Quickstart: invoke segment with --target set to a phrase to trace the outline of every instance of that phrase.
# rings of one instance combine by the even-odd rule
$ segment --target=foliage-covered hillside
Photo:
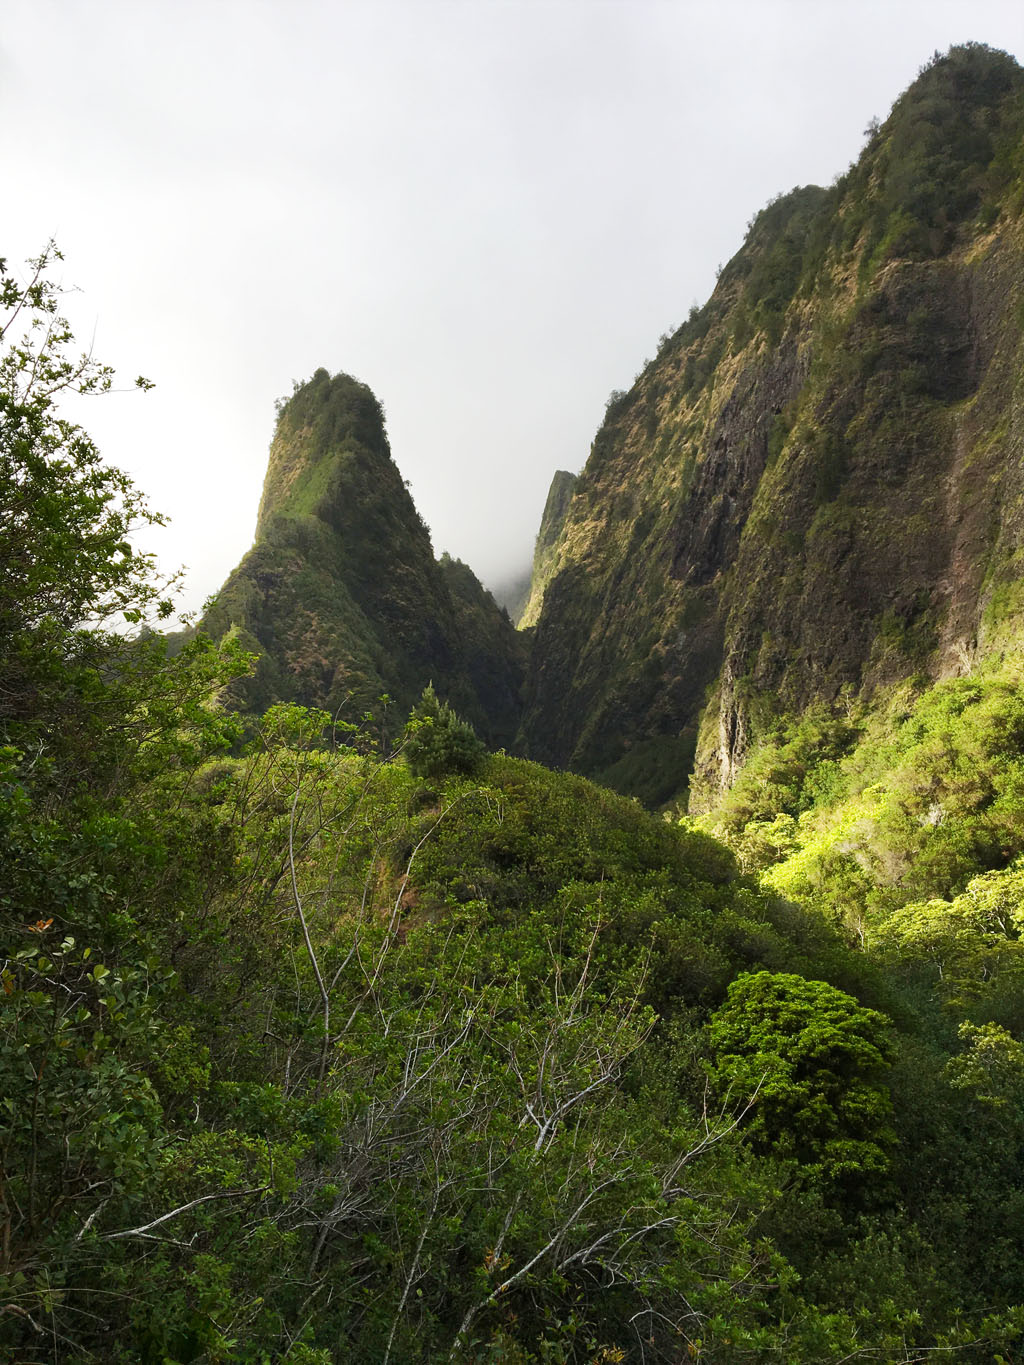
[[[64,625],[63,698],[91,700],[44,727],[26,710],[4,723],[3,1203],[0,1338],[15,1359],[73,1362],[464,1362],[757,1361],[995,1359],[1019,1342],[1020,1220],[1015,1200],[1022,1062],[1009,1035],[981,1024],[961,1048],[935,1003],[902,988],[819,917],[760,889],[709,835],[676,827],[585,781],[506,757],[474,758],[471,775],[441,774],[422,754],[450,754],[451,713],[425,707],[401,754],[389,760],[326,714],[286,705],[270,709],[242,752],[239,723],[208,698],[242,664],[197,642],[174,660],[91,629],[103,676],[76,659],[81,627]],[[46,661],[53,619],[21,636],[21,659]]]
[[[968,1023],[956,1033],[948,981],[930,990],[932,959],[908,927],[859,949],[825,917],[760,887],[710,835],[673,826],[582,780],[482,752],[465,725],[429,693],[390,760],[361,733],[294,704],[268,709],[243,745],[241,722],[215,701],[254,661],[200,634],[170,659],[161,640],[110,632],[108,613],[163,612],[148,563],[124,538],[142,500],[53,405],[63,388],[103,387],[105,372],[68,361],[45,259],[29,291],[4,291],[11,315],[24,306],[52,325],[6,353],[1,391],[3,551],[19,573],[8,580],[0,635],[3,1009],[0,1163],[0,1339],[9,1358],[27,1362],[427,1362],[762,1361],[999,1359],[1017,1348],[1023,1292],[1016,1189],[1024,1060],[1014,1034],[1014,916],[994,950],[989,887],[964,890],[987,916],[979,952],[1000,965],[999,989],[981,989],[958,936],[958,977],[972,984]],[[819,775],[782,792],[794,811],[817,794],[856,800],[854,787]],[[999,686],[977,734],[1006,733]]]
[[[589,773],[656,804],[684,792],[695,768],[694,808],[709,806],[740,769],[749,746],[773,719],[851,688],[859,695],[919,673],[936,678],[1020,637],[1021,434],[1024,75],[1011,57],[973,44],[933,61],[873,131],[859,161],[827,191],[807,186],[777,200],[755,218],[742,249],[723,271],[710,302],[664,343],[629,392],[613,400],[575,492],[543,601],[527,688],[523,740],[531,756]]]
[[[1016,256],[1021,209],[1016,65],[982,49],[964,49],[930,66],[833,191],[801,191],[765,211],[710,302],[612,411],[571,501],[538,629],[535,679],[561,684],[527,726],[562,717],[565,753],[651,795],[665,794],[699,753],[704,813],[662,818],[585,779],[487,750],[458,711],[486,717],[499,740],[516,708],[510,626],[464,564],[436,560],[389,456],[376,399],[353,379],[319,373],[282,408],[255,544],[206,620],[174,653],[153,629],[172,607],[130,531],[154,514],[59,407],[65,393],[108,388],[109,371],[72,353],[48,249],[23,285],[0,264],[0,1182],[0,1356],[23,1365],[680,1365],[963,1362],[1003,1365],[1024,1353],[1024,915],[1024,724],[1015,550]],[[849,551],[814,599],[812,573],[840,525]],[[939,572],[926,603],[900,616],[912,574]],[[669,598],[686,679],[658,644]],[[717,697],[698,744],[698,692],[721,666]],[[337,710],[356,701],[377,719],[352,725]]]

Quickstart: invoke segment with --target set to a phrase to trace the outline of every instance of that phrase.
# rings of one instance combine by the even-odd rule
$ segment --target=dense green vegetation
[[[484,750],[470,727],[428,687],[405,730],[387,735],[284,701],[243,722],[223,702],[254,663],[234,642],[197,634],[171,657],[158,637],[112,629],[160,618],[165,598],[128,536],[145,503],[56,406],[64,390],[102,388],[106,372],[73,360],[45,257],[27,291],[4,276],[5,357],[0,369],[0,534],[9,564],[0,619],[0,1111],[0,1345],[9,1360],[159,1365],[367,1362],[632,1362],[1009,1361],[1024,1343],[1019,1166],[1024,1135],[1024,984],[1018,964],[1023,722],[1014,664],[892,698],[888,710],[849,704],[768,725],[727,800],[703,828],[666,821],[585,780]]]
[[[1019,1216],[1013,1166],[1020,1157],[1024,1012],[1021,897],[1024,892],[1024,791],[1020,779],[1024,739],[1021,704],[1021,657],[1012,653],[938,684],[903,684],[859,706],[848,697],[834,709],[819,707],[789,721],[775,720],[756,741],[741,776],[717,808],[697,823],[725,840],[767,893],[779,892],[834,928],[883,974],[897,1004],[891,1015],[899,1023],[912,1017],[918,1075],[891,1086],[898,1132],[901,1105],[916,1106],[921,1129],[913,1143],[902,1137],[892,1161],[902,1172],[905,1207],[942,1257],[963,1256],[981,1245],[995,1285],[1014,1298],[1004,1269],[1021,1254],[1012,1228]],[[962,1197],[951,1192],[957,1182],[972,1189],[972,1224],[955,1228],[947,1221]],[[994,1167],[983,1166],[992,1158],[1002,1174],[985,1194]],[[1006,1143],[998,1157],[990,1143],[997,1132]],[[974,1109],[970,1121],[959,1103],[969,1097]],[[920,1160],[929,1151],[935,1166]]]

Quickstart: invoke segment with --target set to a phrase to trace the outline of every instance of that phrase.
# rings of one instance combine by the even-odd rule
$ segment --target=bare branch
[[[261,1186],[239,1191],[217,1192],[202,1196],[166,1213],[146,1224],[137,1227],[103,1235],[100,1240],[107,1241],[136,1237],[142,1237],[152,1229],[165,1223],[199,1205],[218,1200],[242,1198],[268,1192],[268,1186]]]

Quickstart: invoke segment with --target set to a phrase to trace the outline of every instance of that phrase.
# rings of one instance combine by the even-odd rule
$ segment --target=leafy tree
[[[61,312],[63,289],[52,276],[61,255],[52,241],[30,265],[27,283],[17,282],[0,259],[0,563],[0,737],[26,751],[41,747],[72,781],[102,781],[103,757],[124,773],[124,743],[139,753],[157,732],[167,735],[180,726],[179,706],[191,707],[190,720],[196,720],[212,689],[247,667],[238,649],[227,666],[204,641],[190,644],[179,661],[168,663],[164,643],[154,636],[130,637],[124,627],[166,617],[172,611],[171,583],[156,580],[153,556],[135,548],[130,537],[139,526],[163,522],[124,472],[104,464],[94,442],[82,428],[62,415],[59,402],[68,395],[96,395],[111,391],[114,373],[88,354],[74,355],[72,330]]]
[[[895,1056],[890,1023],[881,1013],[861,1007],[852,997],[830,985],[789,974],[762,971],[738,976],[729,987],[727,1002],[714,1014],[707,1031],[713,1054],[711,1074],[718,1087],[755,1102],[748,1129],[758,1148],[797,1159],[806,1172],[834,1181],[849,1181],[885,1171],[894,1135],[890,1127],[891,1102],[883,1079]]]
[[[0,715],[17,714],[33,701],[18,684],[18,673],[27,666],[18,648],[27,631],[35,632],[32,645],[38,653],[45,632],[59,650],[64,633],[102,624],[120,615],[138,623],[151,608],[164,617],[171,611],[171,601],[154,580],[152,556],[135,550],[129,536],[138,525],[162,523],[125,473],[103,464],[96,446],[83,429],[60,414],[57,400],[69,393],[84,395],[109,392],[114,373],[87,354],[76,357],[69,350],[74,338],[60,310],[63,290],[52,278],[52,268],[62,257],[52,241],[30,265],[28,283],[16,282],[0,258],[0,438],[0,557],[6,569],[0,581],[0,635],[5,643],[0,675]],[[139,378],[136,386],[147,389],[149,382]]]
[[[1021,869],[1015,868],[1012,874],[992,872],[973,879],[964,893],[951,901],[934,899],[902,906],[872,932],[871,943],[893,973],[909,973],[923,969],[938,997],[948,1004],[963,1005],[992,996],[995,988],[1019,987],[1024,975],[1024,946],[1016,936],[1017,906],[1008,914],[1000,911],[1021,879]],[[999,882],[1010,883],[1001,895]]]
[[[960,1026],[959,1036],[966,1046],[965,1051],[950,1060],[945,1071],[953,1088],[973,1094],[981,1103],[997,1108],[1013,1108],[1019,1125],[1024,1115],[1024,1046],[1003,1028],[995,1024],[976,1026],[966,1022]]]
[[[166,950],[231,866],[230,840],[209,851],[203,838],[206,816],[189,796],[195,769],[237,737],[238,725],[211,703],[218,689],[247,664],[198,640],[170,661],[159,638],[131,638],[125,628],[171,609],[150,557],[134,550],[129,535],[140,522],[157,521],[126,474],[103,465],[91,439],[58,411],[62,396],[109,391],[112,373],[87,355],[75,358],[52,269],[61,256],[51,243],[21,285],[0,270],[0,560],[0,903],[0,956],[5,1022],[0,1049],[0,1299],[5,1307],[0,1330],[23,1326],[31,1342],[45,1316],[57,1341],[55,1290],[72,1347],[88,1318],[87,1297],[77,1298],[100,1264],[112,1267],[122,1259],[122,1232],[161,1214],[161,1170],[171,1134],[163,1107],[179,1086],[193,1086],[202,1070],[191,1056],[191,1028],[171,1022],[179,989]]]

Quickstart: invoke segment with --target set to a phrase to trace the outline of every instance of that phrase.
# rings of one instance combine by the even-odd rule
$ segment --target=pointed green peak
[[[328,519],[332,482],[330,466],[346,455],[362,457],[364,462],[392,465],[382,407],[369,387],[345,372],[332,376],[322,367],[305,384],[297,385],[291,397],[279,403],[277,424],[271,448],[257,524],[256,541],[263,539],[272,521],[278,517],[317,516]]]

